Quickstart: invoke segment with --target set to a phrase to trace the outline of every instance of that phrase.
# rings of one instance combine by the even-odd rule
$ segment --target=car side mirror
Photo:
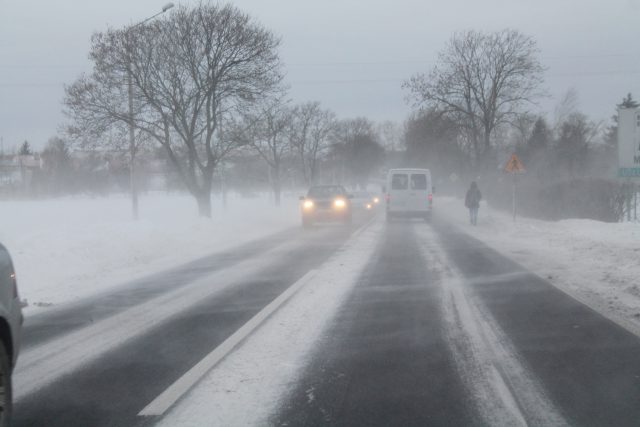
[[[354,197],[354,195],[352,194],[348,194],[347,197],[349,199],[353,199]]]
[[[304,201],[305,199],[305,197],[304,196],[300,196],[299,199],[300,201]]]

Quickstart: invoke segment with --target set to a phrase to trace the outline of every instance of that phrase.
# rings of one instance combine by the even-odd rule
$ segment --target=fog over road
[[[363,233],[376,234],[369,258],[319,338],[312,343],[294,378],[286,378],[286,391],[275,398],[267,422],[276,425],[637,425],[640,414],[640,339],[448,223],[445,218],[437,215],[432,223],[403,220],[384,225],[381,218],[357,218],[353,226],[330,225],[288,230],[225,252],[204,257],[182,267],[135,282],[104,295],[27,319],[24,331],[24,347],[15,374],[14,425],[80,425],[103,426],[152,425],[164,419],[161,415],[141,416],[139,412],[269,306],[276,312],[296,299],[277,300],[297,282],[302,289],[309,271],[319,272],[361,243]],[[261,330],[260,324],[230,350],[229,357]],[[188,402],[192,395],[178,396],[178,403]]]

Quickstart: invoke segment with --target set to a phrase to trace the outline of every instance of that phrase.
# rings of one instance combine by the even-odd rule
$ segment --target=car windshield
[[[308,193],[308,197],[313,198],[332,198],[338,196],[342,196],[346,193],[343,188],[338,186],[319,186],[310,188]]]
[[[640,426],[640,0],[352,0],[330,1],[278,0],[0,0],[0,426],[94,427],[307,426]]]

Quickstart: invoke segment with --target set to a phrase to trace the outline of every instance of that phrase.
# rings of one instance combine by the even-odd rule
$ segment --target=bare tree
[[[210,195],[214,171],[221,162],[238,144],[224,132],[226,122],[246,106],[265,96],[282,79],[280,61],[276,50],[280,41],[270,32],[233,6],[201,4],[195,8],[179,7],[167,18],[126,31],[112,30],[94,35],[90,57],[95,64],[92,76],[83,77],[67,89],[66,103],[72,118],[95,123],[98,130],[104,130],[115,122],[129,123],[131,119],[123,95],[127,90],[122,77],[129,74],[134,88],[133,126],[150,136],[164,148],[169,160],[188,189],[196,199],[200,215],[211,217],[211,204]]]
[[[514,119],[508,137],[511,143],[513,143],[517,146],[522,147],[526,145],[531,135],[531,133],[538,118],[536,115],[528,113],[523,113]]]
[[[332,150],[335,175],[335,179],[342,183],[346,181],[352,186],[358,186],[363,189],[367,186],[370,176],[376,174],[384,161],[384,148],[379,144],[374,123],[363,117],[343,120],[338,123],[334,132]]]
[[[406,149],[405,165],[416,167],[428,167],[435,175],[448,176],[454,173],[460,176],[469,168],[469,157],[459,142],[460,136],[460,130],[457,123],[449,117],[433,110],[425,110],[419,113],[413,113],[405,123],[403,139]]]
[[[288,131],[291,125],[292,110],[281,96],[268,99],[254,111],[245,115],[244,126],[245,130],[243,140],[258,153],[268,166],[270,184],[273,191],[275,204],[279,206],[281,201],[282,175],[284,162],[291,152],[290,140]]]
[[[327,151],[330,145],[330,140],[336,125],[336,121],[335,114],[329,110],[322,109],[319,102],[308,102],[295,107],[292,113],[292,119],[290,131],[290,137],[291,143],[297,154],[299,166],[307,186],[315,184],[317,179],[319,162],[321,158]]]
[[[578,93],[576,89],[572,87],[567,90],[558,103],[554,109],[554,113],[555,127],[558,128],[572,115],[579,112],[579,97]]]
[[[57,136],[49,139],[41,155],[43,160],[43,173],[46,178],[47,191],[51,194],[62,194],[71,190],[73,186],[73,178],[74,170],[71,157],[71,150],[69,142]]]
[[[65,113],[73,122],[65,127],[66,134],[82,149],[106,149],[128,153],[130,188],[133,218],[138,219],[138,187],[136,183],[136,170],[137,156],[142,146],[150,141],[148,135],[144,137],[144,132],[136,127],[131,113],[140,114],[141,103],[129,96],[128,72],[130,68],[128,62],[110,61],[107,65],[98,61],[97,52],[93,48],[90,57],[94,62],[94,69],[92,75],[83,75],[65,89]],[[126,49],[125,38],[129,35],[123,31],[119,40],[112,36],[112,41],[121,51]],[[133,128],[136,134],[131,142],[127,138],[127,133]],[[95,42],[102,36],[94,35],[91,40],[95,47]]]
[[[445,112],[467,128],[476,160],[487,154],[491,150],[493,132],[500,125],[510,123],[527,104],[534,102],[536,98],[542,94],[539,89],[543,79],[542,75],[544,70],[537,57],[538,51],[535,40],[514,30],[504,30],[499,32],[489,33],[470,31],[455,34],[438,57],[438,63],[429,74],[419,73],[404,83],[403,87],[410,91],[409,99],[417,106],[434,108]]]
[[[388,120],[377,125],[377,132],[381,140],[381,144],[386,150],[391,152],[399,150],[402,142],[403,134],[403,129],[398,123]]]
[[[563,122],[558,124],[556,145],[557,161],[560,165],[559,170],[567,173],[570,178],[574,178],[577,174],[586,174],[585,168],[590,147],[601,133],[603,124],[591,121],[583,113],[577,112],[573,112],[566,117]]]

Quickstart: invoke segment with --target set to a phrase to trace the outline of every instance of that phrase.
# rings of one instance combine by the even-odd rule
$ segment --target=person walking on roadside
[[[471,225],[477,225],[477,219],[479,207],[479,203],[482,198],[482,195],[475,181],[471,183],[470,187],[467,192],[465,198],[465,207],[469,208],[470,220]]]

